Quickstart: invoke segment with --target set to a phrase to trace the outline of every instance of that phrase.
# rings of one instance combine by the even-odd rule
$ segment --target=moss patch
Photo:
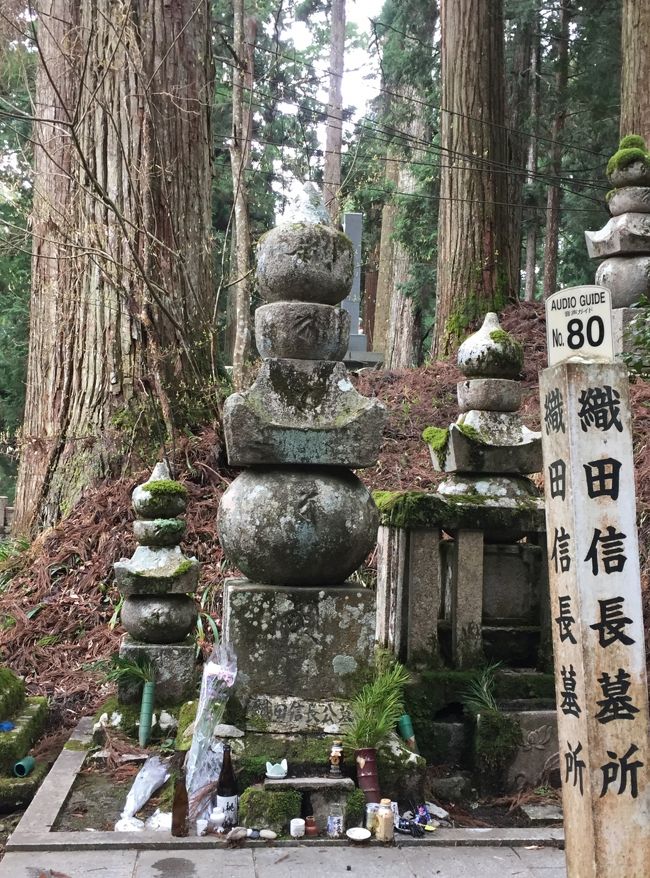
[[[37,762],[32,772],[24,778],[7,777],[9,778],[0,777],[0,813],[10,812],[26,805],[30,802],[49,770],[49,764],[44,762]]]
[[[25,689],[24,682],[10,670],[5,667],[0,667],[0,721],[11,719],[23,706],[25,699]]]
[[[346,800],[345,813],[345,825],[348,827],[363,825],[365,814],[365,795],[363,790],[357,788],[349,793]]]
[[[633,163],[639,161],[648,166],[650,172],[650,155],[643,149],[636,148],[629,148],[619,149],[609,160],[607,166],[607,173],[610,177],[615,171],[624,169]]]
[[[247,733],[243,741],[243,750],[233,750],[233,758],[240,788],[248,787],[264,778],[266,770],[266,761],[279,762],[282,758],[286,758],[291,767],[292,775],[299,776],[308,776],[324,772],[328,765],[331,744],[336,736],[322,736],[312,735],[288,736],[260,733]]]
[[[449,432],[448,428],[440,428],[432,426],[425,428],[421,437],[435,455],[441,470],[444,469],[447,453],[449,437]]]
[[[646,144],[644,139],[642,136],[635,134],[625,135],[619,142],[619,149],[637,148],[646,151]]]
[[[290,820],[300,816],[302,800],[300,792],[296,790],[276,791],[269,791],[256,787],[249,787],[242,795],[239,802],[239,823],[253,827],[270,829],[279,834],[287,834]]]
[[[157,498],[161,497],[176,496],[187,498],[187,488],[179,482],[174,480],[163,480],[165,479],[146,482],[143,487],[151,496]]]
[[[48,698],[40,697],[27,698],[20,714],[14,717],[16,727],[10,732],[0,733],[0,775],[10,775],[15,762],[23,758],[42,733],[47,715]]]
[[[175,745],[175,750],[185,751],[190,749],[192,736],[185,734],[189,726],[195,721],[198,708],[198,700],[192,700],[181,705],[178,717],[178,724]]]
[[[92,746],[92,743],[90,742],[81,741],[76,739],[73,739],[66,742],[63,748],[64,750],[80,752],[89,750]]]
[[[521,727],[515,718],[496,711],[486,711],[478,716],[474,741],[475,766],[482,792],[496,792],[503,789],[504,774],[508,766],[516,754],[522,740]]]

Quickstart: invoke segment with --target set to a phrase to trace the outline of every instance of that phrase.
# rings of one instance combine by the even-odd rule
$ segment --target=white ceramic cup
[[[203,818],[196,819],[196,828],[197,836],[203,836],[206,834],[208,826],[208,820]]]
[[[290,835],[294,838],[299,838],[305,836],[305,820],[301,818],[293,818],[290,822]]]

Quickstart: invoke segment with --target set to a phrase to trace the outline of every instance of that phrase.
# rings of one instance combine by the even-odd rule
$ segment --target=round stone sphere
[[[218,515],[218,528],[225,555],[250,581],[268,584],[298,586],[322,586],[342,583],[364,560],[376,541],[379,516],[373,500],[363,483],[347,469],[330,467],[261,467],[246,471],[236,478],[222,497]]]
[[[650,213],[650,187],[646,186],[627,186],[625,187],[613,190],[612,194],[608,201],[609,212],[614,216],[630,212],[637,213]]]
[[[633,305],[650,292],[650,256],[616,256],[604,260],[598,267],[595,277],[595,283],[610,288],[613,308],[629,307]]]
[[[457,395],[460,412],[468,412],[472,410],[478,410],[504,412],[513,412],[519,410],[522,392],[520,382],[509,379],[493,378],[485,378],[483,379],[470,379],[457,383]]]
[[[125,629],[134,639],[151,643],[170,643],[183,641],[196,624],[197,610],[195,602],[189,596],[173,594],[159,597],[149,596],[130,596],[125,599],[121,612],[121,621]]]
[[[257,278],[261,294],[268,302],[287,301],[299,301],[334,305],[340,303],[350,291],[353,275],[353,246],[351,240],[342,232],[331,226],[315,223],[297,223],[277,226],[264,235],[258,245]]]
[[[338,361],[343,359],[348,346],[350,333],[350,315],[346,310],[328,305],[299,302],[275,302],[257,308],[255,315],[255,335],[257,347],[262,359],[285,358]]]

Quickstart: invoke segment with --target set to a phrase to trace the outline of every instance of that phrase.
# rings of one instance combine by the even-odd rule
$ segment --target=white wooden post
[[[541,372],[540,382],[549,572],[568,878],[646,878],[650,873],[650,776],[649,721],[637,535],[630,409],[626,368],[619,364],[563,362]]]

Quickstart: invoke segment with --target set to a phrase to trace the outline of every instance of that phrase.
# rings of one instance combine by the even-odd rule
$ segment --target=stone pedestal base
[[[245,580],[230,579],[224,585],[224,638],[234,646],[238,660],[236,694],[242,704],[258,715],[262,726],[286,730],[326,731],[326,726],[338,725],[344,717],[341,702],[355,695],[368,677],[374,654],[375,596],[371,590],[345,583],[339,586],[317,588],[261,585]]]
[[[195,658],[195,644],[193,638],[189,637],[181,643],[163,644],[151,644],[134,640],[130,635],[125,634],[121,642],[119,656],[134,660],[144,655],[151,661],[156,670],[156,680],[155,705],[168,706],[181,703],[196,696]],[[128,704],[139,703],[141,695],[141,685],[125,682],[118,685],[118,696],[121,703]]]
[[[326,832],[328,816],[334,814],[346,815],[348,795],[356,788],[354,782],[351,778],[307,777],[302,778],[268,779],[264,780],[264,789],[273,792],[279,792],[289,790],[298,790],[303,796],[308,795],[311,807],[309,812],[314,816],[317,829],[319,833]]]

